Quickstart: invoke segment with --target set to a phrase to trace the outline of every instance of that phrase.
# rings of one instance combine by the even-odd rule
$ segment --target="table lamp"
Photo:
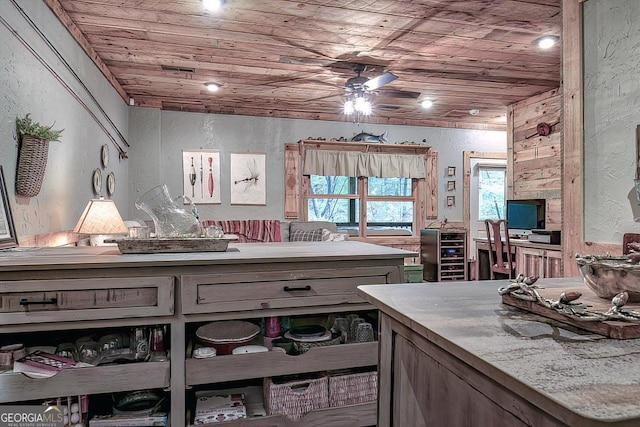
[[[128,234],[128,229],[119,213],[117,208],[113,200],[105,200],[102,196],[98,199],[91,199],[77,223],[73,231],[77,233],[91,235],[91,245],[96,246],[105,246],[104,241],[106,237],[111,235]]]

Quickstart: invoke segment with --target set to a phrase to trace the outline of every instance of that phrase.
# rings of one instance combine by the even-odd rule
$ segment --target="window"
[[[506,168],[501,167],[478,166],[478,220],[493,219],[505,219]]]
[[[433,156],[429,146],[420,144],[382,144],[316,140],[302,140],[295,144],[287,144],[285,152],[285,218],[307,221],[333,221],[342,229],[348,229],[350,235],[358,235],[370,237],[383,236],[419,236],[419,230],[425,226],[427,219],[437,217],[437,194],[428,188],[437,184],[437,177],[429,175],[429,171],[435,171],[437,163],[437,152]]]
[[[307,199],[307,220],[322,220],[335,222],[342,228],[358,229],[360,225],[360,209],[366,209],[367,229],[401,229],[413,231],[415,197],[413,193],[413,180],[409,178],[379,178],[375,177],[367,178],[362,177],[328,176],[310,175],[310,193]]]

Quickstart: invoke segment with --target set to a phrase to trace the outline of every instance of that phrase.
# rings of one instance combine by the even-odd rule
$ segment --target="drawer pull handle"
[[[311,286],[309,285],[302,287],[294,287],[284,286],[283,290],[286,292],[299,291],[309,291],[311,290]]]
[[[43,304],[41,305],[47,304],[51,304],[55,305],[58,301],[57,297],[53,297],[53,298],[46,300],[35,301],[31,301],[25,298],[21,299],[18,303],[22,306],[26,306],[32,304]]]

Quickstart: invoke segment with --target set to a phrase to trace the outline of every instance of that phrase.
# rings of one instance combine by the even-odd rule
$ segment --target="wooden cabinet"
[[[181,427],[189,424],[188,413],[194,409],[188,397],[191,389],[219,388],[243,381],[261,381],[266,377],[378,365],[377,343],[361,343],[313,348],[297,357],[278,352],[217,356],[211,359],[191,359],[189,349],[195,325],[218,320],[256,320],[269,316],[301,316],[374,310],[372,306],[356,295],[356,286],[402,282],[404,258],[417,256],[411,252],[359,242],[317,243],[292,242],[232,245],[231,251],[217,253],[149,254],[120,255],[115,248],[61,248],[0,255],[0,337],[53,331],[55,336],[102,328],[109,329],[161,324],[167,328],[170,361],[136,363],[65,370],[50,378],[35,380],[18,373],[0,374],[0,403],[85,394],[104,394],[145,389],[166,389],[169,398],[171,426]],[[377,406],[373,402],[346,407],[325,409],[308,414],[297,423],[278,416],[268,416],[224,425],[276,426],[281,425],[366,426],[376,424]]]
[[[162,323],[169,323],[174,314],[174,276],[141,276],[101,277],[103,272],[87,278],[87,271],[81,268],[75,271],[65,270],[63,258],[57,256],[53,259],[62,263],[58,268],[26,268],[22,271],[10,271],[14,268],[20,269],[19,259],[4,260],[0,273],[0,338],[4,343],[4,334],[9,334],[23,342],[29,342],[29,337],[42,331],[49,331],[64,340],[65,334],[82,335],[88,328],[94,328],[92,332],[117,328],[124,330],[134,326]],[[123,392],[144,389],[162,389],[170,386],[170,362],[146,362],[137,364],[110,365],[64,370],[50,378],[31,378],[21,373],[6,372],[0,375],[0,402],[5,403],[39,399],[111,392]],[[63,257],[69,263],[74,257]],[[57,278],[68,275],[65,279]]]
[[[516,274],[522,274],[526,276],[537,276],[541,278],[558,278],[563,277],[563,264],[561,248],[559,245],[531,242],[527,240],[517,239],[510,239],[510,243],[516,266],[515,270]],[[490,278],[489,268],[488,251],[489,249],[486,237],[476,239],[477,255],[477,276],[478,280],[484,280]]]
[[[382,420],[380,426],[406,426],[419,427],[442,426],[479,427],[552,427],[567,426],[554,418],[549,416],[513,393],[509,392],[477,370],[455,359],[432,343],[408,330],[384,316],[384,321],[390,325],[394,339],[393,354],[392,394],[381,397],[381,403],[388,404],[391,409],[390,419]],[[510,405],[516,406],[519,412],[514,411]]]
[[[467,234],[465,230],[455,230],[423,229],[421,232],[421,259],[423,266],[423,279],[427,281],[444,281],[467,280],[468,275],[467,252],[466,254],[467,243],[466,245]]]
[[[542,278],[557,278],[562,277],[562,255],[561,251],[557,250],[521,247],[516,247],[516,263],[517,269],[516,273],[520,273],[526,276],[536,276]]]
[[[401,426],[421,427],[438,426],[477,427],[573,427],[640,426],[640,406],[630,403],[640,392],[640,373],[637,369],[637,355],[640,350],[640,339],[619,340],[603,337],[594,340],[584,340],[585,335],[576,333],[576,327],[556,321],[550,327],[548,319],[502,304],[496,296],[496,289],[505,284],[503,279],[479,285],[475,282],[464,282],[449,286],[435,286],[431,284],[367,286],[359,288],[358,293],[380,309],[379,373],[380,383],[378,427]],[[540,279],[538,284],[556,295],[568,289],[587,289],[580,278]]]

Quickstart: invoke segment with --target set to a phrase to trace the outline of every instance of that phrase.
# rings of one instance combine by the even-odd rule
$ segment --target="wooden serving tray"
[[[629,339],[640,338],[640,322],[629,322],[612,320],[602,321],[582,321],[564,315],[552,309],[543,306],[531,301],[527,301],[516,298],[510,295],[502,295],[502,302],[508,305],[555,320],[595,333],[614,339]],[[563,289],[554,288],[548,289],[541,288],[537,289],[541,297],[557,300],[562,292],[579,292],[583,294],[579,299],[575,301],[590,306],[589,311],[601,313],[605,313],[611,308],[612,304],[610,300],[601,298],[597,296],[586,286]],[[640,303],[628,303],[622,308],[625,310],[632,310],[640,313]]]
[[[118,247],[121,253],[126,254],[155,253],[173,253],[196,252],[222,252],[227,251],[229,242],[239,239],[236,235],[226,235],[221,238],[208,238],[204,237],[198,238],[160,238],[138,239],[123,239],[117,240]]]

